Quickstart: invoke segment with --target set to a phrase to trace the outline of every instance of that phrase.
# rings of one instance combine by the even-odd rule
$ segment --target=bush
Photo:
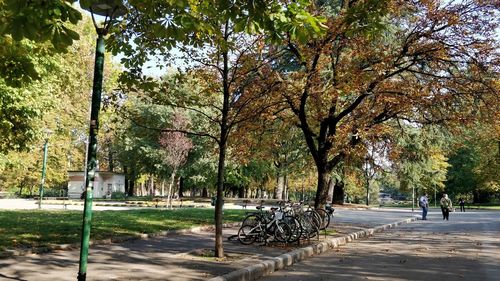
[[[116,191],[117,192],[113,192],[111,195],[111,199],[124,199],[126,198],[126,194],[124,192]]]
[[[62,197],[66,196],[66,194],[65,190],[59,189],[44,189],[44,192],[43,197]]]

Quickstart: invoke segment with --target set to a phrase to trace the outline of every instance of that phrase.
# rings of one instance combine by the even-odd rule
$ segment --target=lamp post
[[[42,171],[41,183],[39,193],[39,197],[38,208],[41,209],[42,202],[44,191],[44,187],[46,172],[46,164],[47,160],[48,144],[49,138],[52,132],[51,130],[47,129],[45,131],[45,139],[43,151]]]
[[[437,206],[437,193],[436,186],[434,186],[434,203],[435,209]]]
[[[92,213],[93,186],[97,164],[97,143],[98,119],[101,101],[105,45],[104,38],[108,31],[114,18],[124,15],[127,12],[121,0],[80,0],[81,7],[91,13],[94,25],[98,36],[96,46],[94,73],[89,130],[89,140],[87,150],[85,185],[85,199],[83,216],[80,255],[79,264],[78,281],[82,281],[86,280],[88,255]],[[95,19],[95,15],[99,15],[105,17],[102,26],[98,26]]]
[[[413,184],[412,186],[412,212],[414,212],[415,206],[415,188]]]

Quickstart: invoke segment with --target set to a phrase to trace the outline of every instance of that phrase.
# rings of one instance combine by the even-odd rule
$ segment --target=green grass
[[[331,229],[325,229],[327,230],[322,230],[320,231],[320,235],[324,235],[331,236],[338,234],[339,233],[335,230]]]
[[[494,203],[485,203],[483,204],[469,204],[465,205],[466,210],[469,209],[490,210],[500,210],[500,204]],[[382,207],[393,208],[410,208],[413,206],[410,204],[384,204],[386,205],[381,205]],[[454,208],[459,210],[459,206],[458,204],[454,204]],[[435,208],[434,203],[430,203],[430,208]],[[420,208],[416,203],[415,207],[416,209],[420,209]],[[438,203],[436,208],[440,208],[440,206]]]
[[[10,211],[0,210],[0,252],[6,249],[19,248],[37,248],[46,246],[50,244],[61,244],[76,243],[80,241],[82,218],[82,212],[76,211],[46,211],[34,210]],[[214,225],[214,209],[204,209],[184,208],[186,209],[168,210],[147,209],[142,210],[108,211],[93,212],[91,238],[97,240],[123,236],[139,235],[146,233],[156,233],[162,231],[184,229],[201,225]],[[245,213],[241,210],[224,210],[224,222],[236,222],[241,221]]]
[[[468,208],[475,209],[492,210],[500,210],[500,204],[473,204],[469,205],[466,205],[466,211]]]

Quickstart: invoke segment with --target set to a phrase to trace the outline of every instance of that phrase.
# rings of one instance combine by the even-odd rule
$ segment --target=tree
[[[21,188],[28,190],[39,184],[43,153],[41,149],[46,137],[43,130],[49,129],[53,132],[49,140],[49,150],[47,168],[47,183],[49,188],[54,188],[59,192],[67,186],[67,170],[82,170],[84,166],[86,131],[87,133],[88,107],[82,105],[82,101],[89,101],[94,61],[93,52],[95,48],[94,42],[95,32],[91,20],[87,17],[76,26],[72,27],[80,35],[80,39],[68,48],[66,53],[51,53],[31,54],[40,79],[14,87],[8,85],[0,77],[0,132],[2,136],[0,143],[0,168],[2,181],[1,188]],[[106,85],[105,90],[108,94],[113,86],[114,74],[118,71],[113,66],[110,60],[106,60],[107,69],[105,73]],[[21,43],[33,49],[44,49],[44,43],[36,43],[25,39]]]
[[[286,110],[277,113],[273,113],[274,107],[273,110],[265,113],[258,117],[238,126],[235,131],[235,136],[230,145],[233,156],[238,161],[243,164],[253,161],[261,163],[268,162],[272,164],[274,172],[273,177],[276,181],[273,194],[273,199],[287,200],[289,192],[289,184],[290,178],[304,170],[305,166],[309,164],[306,158],[308,158],[307,149],[302,139],[301,133],[299,128],[293,125],[291,113]],[[260,105],[258,104],[249,106],[251,107]],[[280,105],[276,106],[279,110]],[[258,107],[253,110],[257,111]]]
[[[53,53],[66,52],[68,47],[75,41],[79,39],[79,34],[72,29],[82,17],[79,11],[71,5],[77,0],[32,1],[26,0],[5,0],[0,2],[0,37],[0,78],[4,79],[7,85],[17,87],[24,83],[28,83],[41,78],[40,74],[36,66],[37,56],[43,56]],[[32,48],[33,44],[37,44],[37,48]]]
[[[163,178],[167,178],[169,174],[169,168],[165,166],[165,153],[159,142],[161,134],[161,130],[152,130],[149,128],[165,128],[171,125],[172,110],[168,107],[159,105],[151,105],[145,102],[148,98],[146,94],[142,93],[136,93],[136,96],[131,96],[127,97],[126,102],[121,101],[115,111],[120,113],[116,130],[113,145],[117,152],[117,160],[123,165],[129,184],[127,192],[131,196],[135,195],[135,183],[142,175],[146,174]]]
[[[216,107],[217,116],[205,116],[219,126],[217,135],[211,138],[218,143],[217,197],[215,212],[216,237],[215,252],[218,257],[224,257],[222,242],[222,211],[226,149],[230,133],[235,125],[256,114],[245,112],[246,105],[264,100],[262,96],[273,88],[273,84],[263,82],[274,77],[266,75],[263,61],[271,59],[262,47],[263,38],[245,35],[245,33],[265,32],[270,38],[288,32],[293,38],[302,39],[309,33],[313,34],[321,30],[321,22],[306,11],[309,1],[302,0],[285,6],[281,1],[201,1],[197,2],[185,1],[173,4],[167,3],[134,6],[125,30],[121,33],[116,33],[114,52],[123,52],[125,56],[124,63],[131,71],[132,77],[141,77],[141,68],[149,55],[160,55],[167,58],[170,56],[170,49],[176,46],[184,48],[188,59],[198,67],[195,71],[206,79],[200,80],[207,94],[221,97]],[[166,23],[164,15],[172,15]]]
[[[449,154],[449,164],[446,185],[447,192],[453,195],[472,195],[473,203],[479,203],[489,201],[493,195],[499,192],[500,180],[498,172],[500,161],[498,139],[499,130],[497,125],[498,119],[496,122],[488,123],[477,122],[473,128],[465,130],[465,134],[454,137]]]
[[[281,71],[280,75],[286,85],[280,92],[286,100],[296,117],[317,168],[318,179],[315,203],[316,207],[326,204],[328,185],[333,169],[352,153],[357,151],[360,144],[368,138],[383,134],[388,120],[404,120],[422,124],[437,123],[450,126],[470,121],[484,113],[491,114],[497,110],[499,105],[495,100],[498,91],[495,50],[499,48],[495,33],[497,22],[498,8],[492,1],[470,1],[442,3],[438,1],[347,1],[317,4],[315,10],[328,17],[328,30],[326,36],[303,44],[291,38],[283,44],[293,58],[289,60],[295,65],[295,71]]]
[[[187,118],[177,111],[172,118],[172,131],[166,131],[162,132],[159,140],[160,144],[166,153],[165,162],[172,169],[168,192],[168,205],[171,207],[172,190],[178,169],[182,165],[186,162],[189,152],[193,145],[191,140],[183,133],[175,130],[185,130],[188,124]]]
[[[391,159],[393,162],[393,167],[398,177],[400,184],[400,189],[404,191],[411,191],[414,200],[416,189],[421,193],[440,190],[444,190],[448,165],[444,149],[445,143],[443,134],[436,130],[436,127],[432,127],[420,128],[412,126],[406,126],[404,131],[396,138],[395,148],[391,152]]]

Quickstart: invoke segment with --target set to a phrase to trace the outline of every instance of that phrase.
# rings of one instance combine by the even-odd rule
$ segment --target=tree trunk
[[[29,197],[31,198],[33,195],[33,190],[35,186],[34,185],[30,185],[29,192]]]
[[[222,230],[223,215],[222,213],[223,203],[224,181],[225,163],[226,143],[225,136],[221,134],[225,140],[221,140],[219,147],[218,175],[217,184],[217,192],[215,206],[215,225],[216,229],[215,234],[215,256],[219,258],[223,258],[224,256]],[[224,134],[226,133],[226,126],[222,126]],[[227,115],[226,118],[227,121]]]
[[[341,180],[335,182],[335,187],[334,187],[332,203],[335,204],[343,204],[344,202],[344,182]]]
[[[129,180],[129,187],[127,191],[128,196],[134,196],[135,190],[135,180]]]
[[[366,205],[369,206],[370,200],[370,181],[371,180],[367,179],[366,186]]]
[[[176,169],[174,169],[171,175],[171,178],[168,190],[167,196],[167,206],[170,210],[172,208],[172,204],[171,200],[172,196],[172,191],[175,180],[176,173]]]
[[[285,173],[284,178],[284,182],[283,191],[282,200],[288,200],[288,178],[287,173]]]
[[[128,194],[129,192],[129,179],[128,170],[127,166],[124,166],[123,169],[125,177],[124,187],[125,189],[125,193]]]
[[[324,208],[324,207],[327,202],[328,194],[328,188],[331,177],[331,170],[327,170],[326,167],[321,168],[320,166],[318,169],[318,175],[317,190],[315,200],[315,208]]]
[[[148,195],[155,196],[154,185],[154,179],[153,175],[150,175],[149,182],[150,182],[149,186],[149,190]]]
[[[205,187],[203,187],[202,192],[202,196],[203,198],[207,198],[209,197],[208,193],[208,189]]]
[[[328,186],[328,193],[327,202],[332,202],[333,200],[333,196],[335,184],[335,182],[334,178],[330,178]]]
[[[161,184],[161,195],[162,197],[165,196],[165,181],[166,180],[162,179]]]
[[[179,198],[185,197],[183,196],[184,182],[184,177],[180,177],[179,187],[179,191],[178,194]]]
[[[282,200],[283,196],[284,189],[285,183],[285,176],[280,173],[278,173],[277,180],[277,185],[275,189],[274,198],[275,199]]]
[[[110,172],[113,172],[114,170],[113,152],[113,151],[111,143],[108,143],[108,168]]]
[[[225,162],[227,142],[229,135],[229,130],[228,121],[230,105],[229,104],[230,93],[229,84],[229,64],[228,51],[226,50],[221,53],[223,61],[222,73],[223,103],[221,113],[219,147],[218,171],[217,178],[217,192],[215,206],[215,256],[222,259],[224,256],[222,231],[223,215],[222,211],[223,205],[224,178],[225,174]],[[228,22],[226,22],[224,38],[226,41],[229,35],[228,26]]]

